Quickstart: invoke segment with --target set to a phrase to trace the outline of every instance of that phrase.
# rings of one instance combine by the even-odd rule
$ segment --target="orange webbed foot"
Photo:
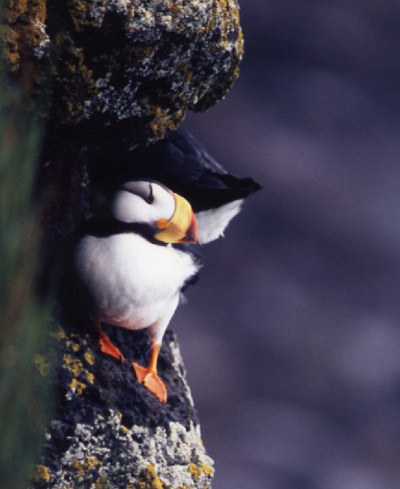
[[[100,337],[98,341],[100,348],[102,352],[111,356],[118,360],[124,358],[120,350],[114,345],[106,334],[102,331],[100,333]]]
[[[158,375],[157,372],[147,367],[140,366],[140,365],[134,362],[131,362],[137,377],[138,381],[144,385],[153,395],[155,395],[160,402],[165,403],[167,400],[167,391],[164,383]]]
[[[135,372],[138,381],[144,385],[152,394],[156,396],[159,401],[163,403],[167,402],[167,393],[166,386],[157,373],[157,362],[161,346],[161,344],[152,339],[151,346],[151,353],[149,365],[144,367],[134,362],[130,362]],[[111,341],[106,333],[102,329],[100,323],[95,322],[95,325],[98,331],[99,335],[98,343],[102,352],[118,360],[127,360],[121,352]]]

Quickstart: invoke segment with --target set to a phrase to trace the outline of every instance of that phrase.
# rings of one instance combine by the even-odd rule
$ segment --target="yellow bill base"
[[[192,225],[194,218],[193,212],[191,206],[187,200],[174,192],[175,206],[175,211],[170,220],[161,219],[157,222],[157,226],[163,230],[155,234],[155,238],[160,241],[167,243],[175,243],[184,242],[189,230]],[[196,241],[197,236],[195,238]]]

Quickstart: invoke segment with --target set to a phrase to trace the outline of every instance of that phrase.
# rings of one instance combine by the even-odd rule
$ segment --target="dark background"
[[[265,188],[248,200],[241,215],[234,220],[224,238],[205,247],[206,263],[199,284],[188,291],[189,305],[180,308],[171,325],[178,332],[192,390],[201,419],[204,442],[216,463],[215,489],[398,489],[400,485],[400,119],[400,0],[273,0],[243,0],[241,5],[245,42],[245,54],[241,77],[223,103],[204,114],[190,115],[186,125],[228,170],[241,176],[252,176]]]

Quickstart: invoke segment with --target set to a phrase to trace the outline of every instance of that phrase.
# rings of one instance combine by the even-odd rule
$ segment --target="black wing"
[[[132,151],[120,150],[113,151],[112,155],[95,155],[92,159],[89,170],[96,187],[105,194],[114,191],[121,183],[129,180],[148,179],[157,181],[183,196],[190,202],[195,212],[216,208],[233,201],[243,199],[262,187],[250,178],[241,178],[231,175],[207,153],[203,146],[185,129],[181,128],[177,130],[169,132],[163,140],[145,148],[137,149]]]

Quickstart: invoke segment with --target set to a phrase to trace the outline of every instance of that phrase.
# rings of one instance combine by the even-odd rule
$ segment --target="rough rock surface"
[[[37,465],[30,489],[102,488],[163,489],[209,488],[213,472],[212,461],[206,454],[201,441],[197,417],[186,381],[181,358],[174,333],[167,333],[160,356],[160,375],[165,381],[169,396],[166,404],[162,404],[136,380],[131,365],[126,361],[119,361],[100,352],[96,335],[90,332],[83,334],[60,329],[56,336],[58,345],[55,373],[57,389],[54,415],[46,436],[46,443],[42,458]],[[104,328],[128,359],[144,363],[149,352],[148,338],[146,332],[132,332],[109,326]],[[37,367],[42,375],[52,378],[49,371],[53,361],[42,357],[36,357]]]
[[[243,44],[239,20],[239,8],[236,0],[32,0],[10,0],[6,12],[6,34],[5,57],[10,71],[21,77],[28,88],[46,85],[51,92],[50,118],[53,124],[80,124],[94,139],[103,138],[105,129],[108,137],[117,135],[131,147],[162,138],[166,130],[176,128],[184,118],[187,110],[205,110],[224,96],[237,76]]]

